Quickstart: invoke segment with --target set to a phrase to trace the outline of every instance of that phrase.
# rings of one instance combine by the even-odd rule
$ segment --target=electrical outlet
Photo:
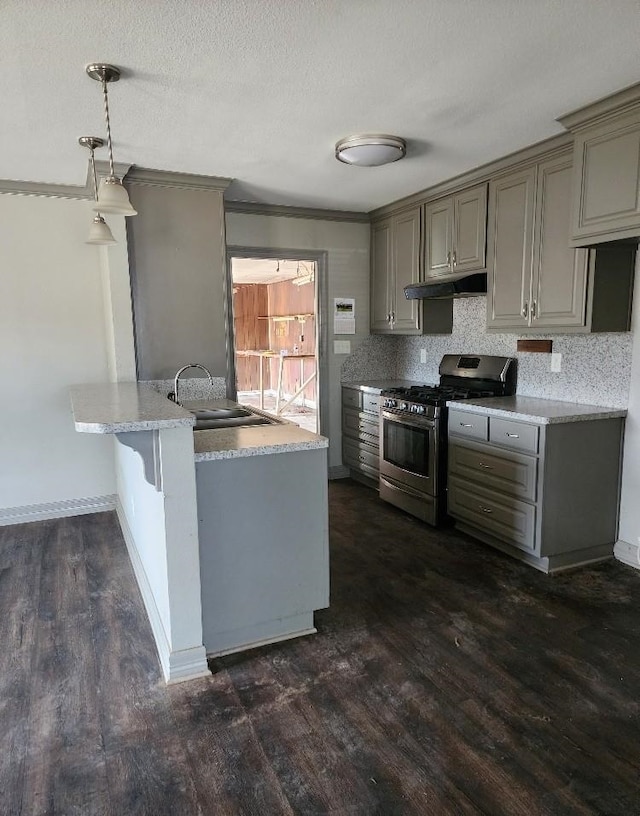
[[[561,372],[562,368],[562,354],[554,351],[551,355],[551,364],[550,368],[551,372],[556,373]]]
[[[426,349],[422,348],[424,349],[420,349],[420,363],[422,364],[426,364],[427,360],[427,354]]]

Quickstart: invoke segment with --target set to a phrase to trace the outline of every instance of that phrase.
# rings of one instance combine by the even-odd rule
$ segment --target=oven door
[[[405,486],[420,493],[436,497],[438,488],[438,446],[437,419],[433,420],[404,413],[397,414],[390,410],[383,409],[381,413],[380,426],[380,475],[392,480],[399,487]]]

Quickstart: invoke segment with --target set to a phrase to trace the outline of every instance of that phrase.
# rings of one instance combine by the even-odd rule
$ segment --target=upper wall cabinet
[[[563,154],[500,177],[490,183],[489,200],[487,328],[499,330],[517,330],[521,333],[534,332],[559,332],[628,331],[635,248],[633,244],[616,246],[599,252],[571,248],[567,243],[570,215],[571,183],[571,156]]]
[[[421,329],[419,301],[409,301],[404,297],[403,286],[420,281],[419,249],[420,245],[420,208],[416,207],[372,224],[371,331],[380,333],[419,334]]]
[[[574,133],[574,170],[571,233],[572,246],[585,246],[625,238],[640,236],[640,84],[621,92],[561,118],[560,122]]]
[[[460,275],[464,273],[474,272],[485,269],[486,255],[487,185],[482,184],[448,197],[440,199],[425,205],[425,279]]]
[[[401,335],[417,335],[425,333],[452,333],[452,306],[450,301],[435,301],[428,303],[418,300],[407,300],[404,294],[404,286],[421,281],[420,251],[421,247],[421,206],[415,206],[373,222],[371,228],[371,332]]]

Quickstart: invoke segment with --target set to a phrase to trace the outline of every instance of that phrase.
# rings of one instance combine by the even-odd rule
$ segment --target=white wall
[[[69,502],[116,493],[111,438],[74,432],[67,387],[71,384],[109,380],[100,258],[97,248],[84,243],[92,215],[88,202],[53,198],[0,195],[0,368],[3,392],[0,401],[0,521],[19,521],[13,508]],[[125,241],[122,227],[112,223],[119,241]]]
[[[339,339],[350,339],[354,351],[369,335],[369,225],[365,223],[314,220],[310,219],[230,213],[226,217],[226,234],[228,246],[233,246],[328,251],[328,300],[330,313],[334,297],[354,297],[356,301],[356,334],[349,337],[340,335]],[[333,354],[333,325],[329,320],[328,331],[328,390],[329,418],[322,431],[329,437],[329,467],[341,466],[341,409],[340,374],[344,356]]]

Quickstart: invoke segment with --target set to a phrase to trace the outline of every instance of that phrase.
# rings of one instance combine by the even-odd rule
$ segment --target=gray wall
[[[138,372],[139,380],[157,380],[172,377],[181,366],[189,362],[198,362],[208,367],[214,376],[226,376],[224,301],[224,218],[222,192],[218,190],[185,189],[173,186],[150,185],[132,180],[127,182],[132,202],[139,215],[127,219]]]

